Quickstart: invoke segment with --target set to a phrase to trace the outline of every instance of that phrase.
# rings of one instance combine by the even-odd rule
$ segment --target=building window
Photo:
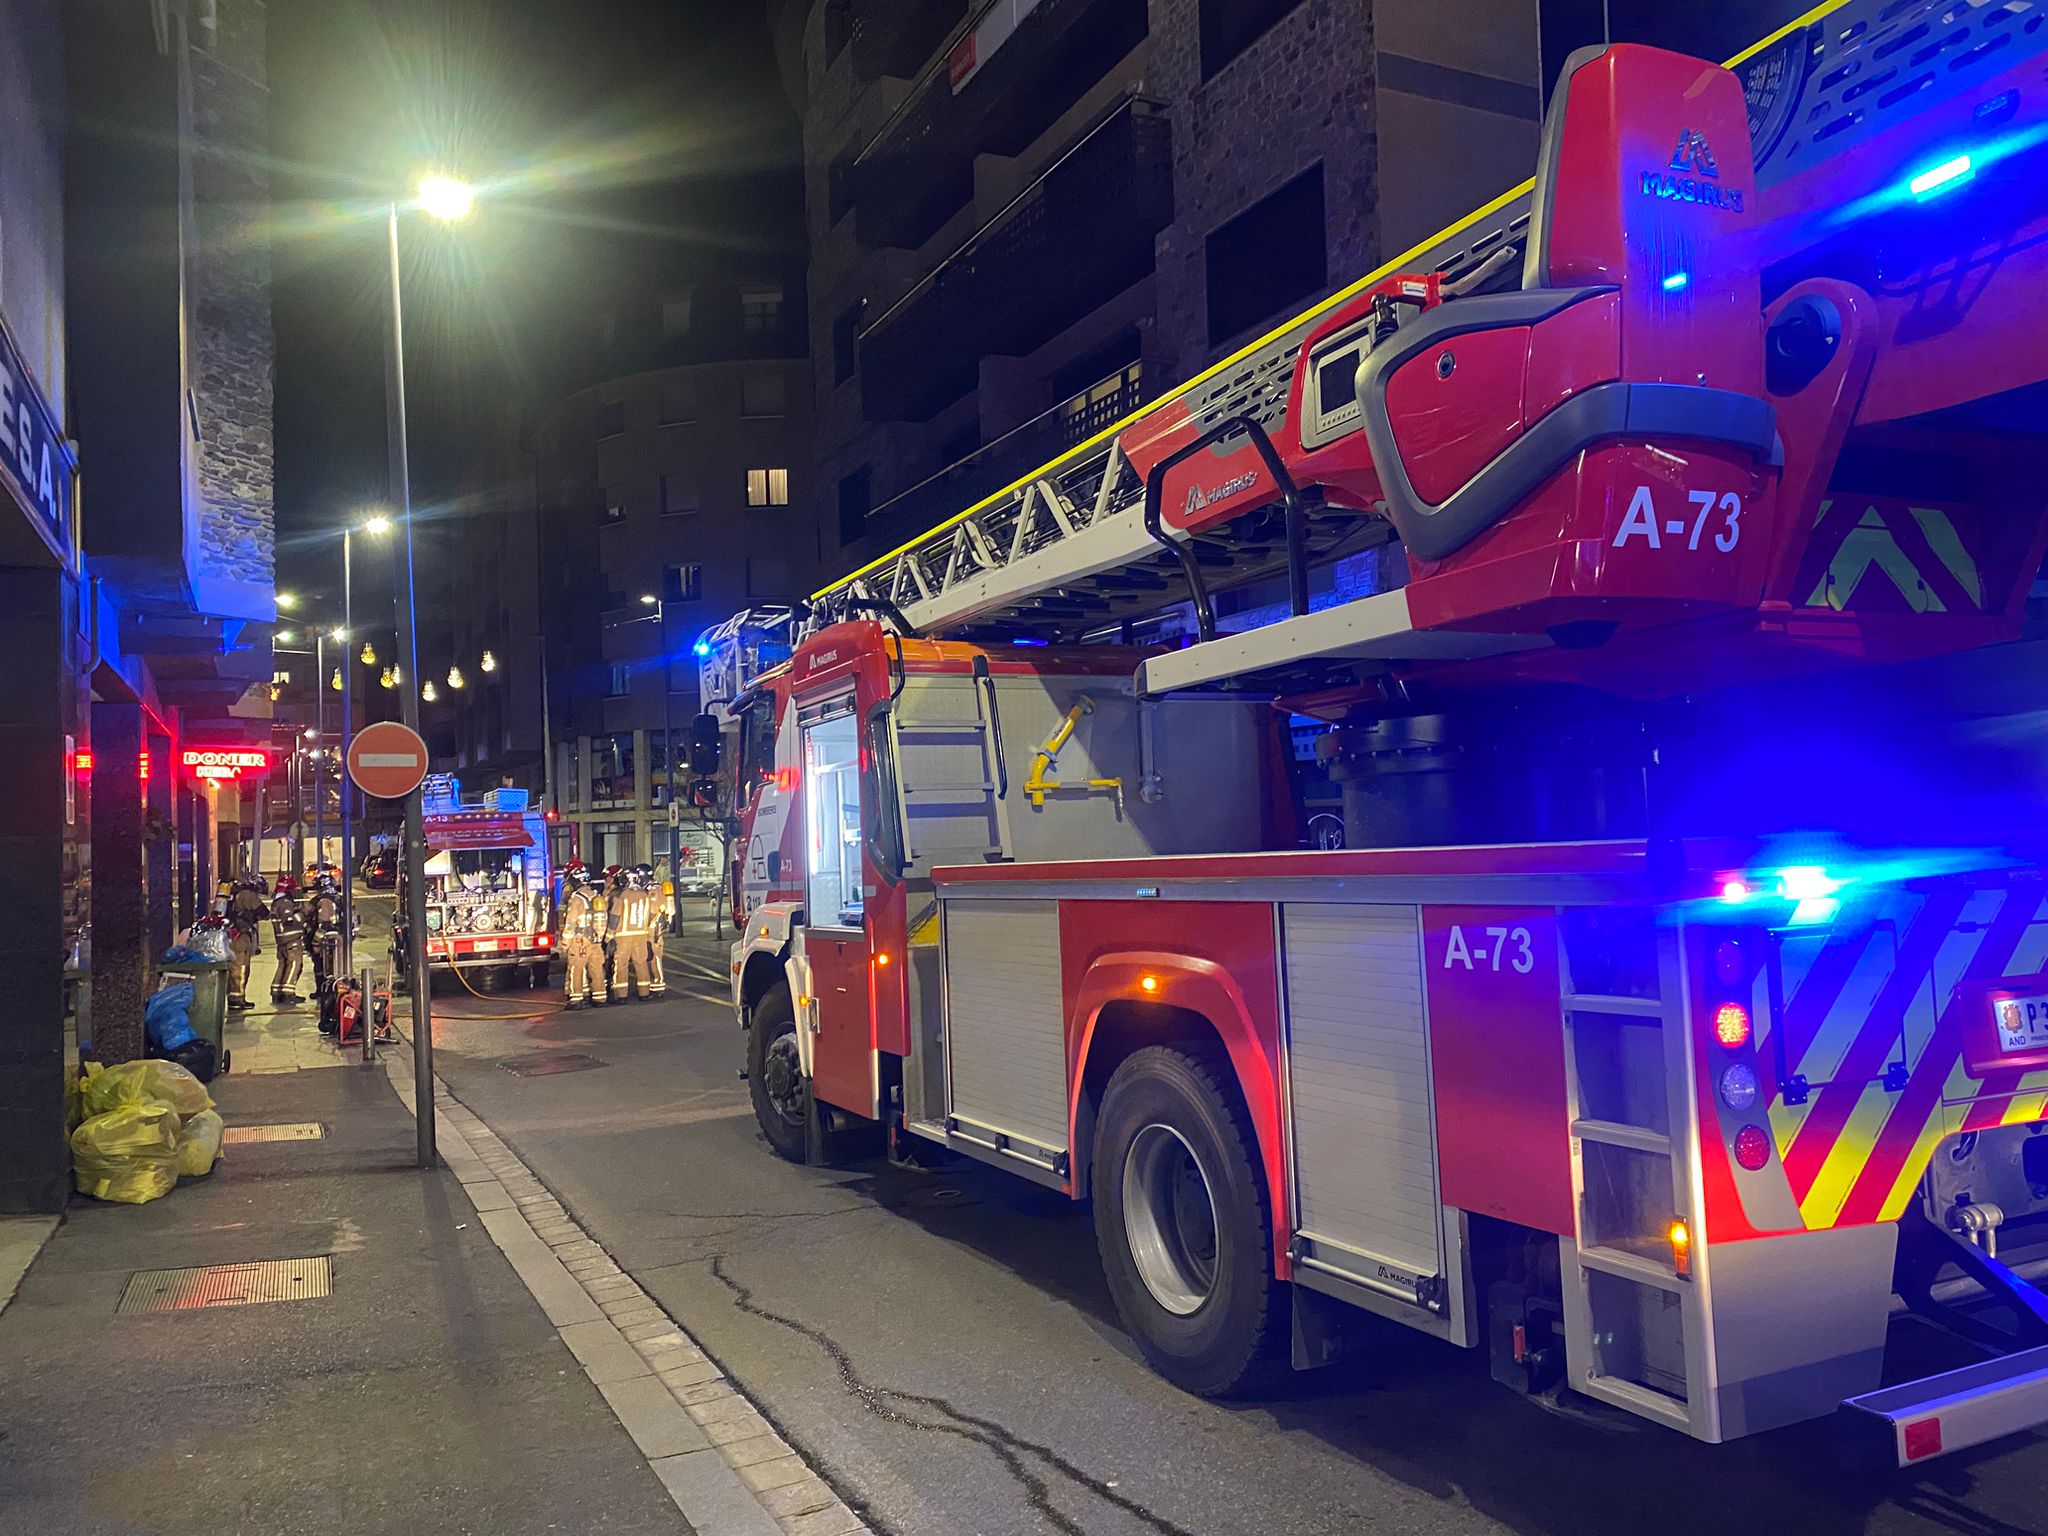
[[[606,486],[603,491],[604,511],[604,519],[607,524],[624,522],[626,516],[624,487],[619,485]]]
[[[601,872],[614,865],[630,867],[637,862],[637,827],[632,820],[590,823],[590,854],[585,861],[593,871]]]
[[[600,438],[607,438],[623,434],[625,427],[625,408],[623,400],[613,400],[599,403],[596,415],[596,435]]]
[[[627,697],[630,693],[630,664],[618,663],[610,667],[609,697]]]
[[[660,508],[662,515],[669,516],[696,513],[700,508],[696,477],[688,472],[673,471],[660,476]]]
[[[864,535],[866,520],[872,504],[872,466],[864,467],[840,479],[838,491],[840,541],[842,545],[853,543]]]
[[[669,602],[692,602],[700,600],[702,595],[702,568],[699,563],[667,565],[664,570],[664,601]]]
[[[747,486],[747,503],[750,507],[787,506],[789,497],[787,468],[767,468],[763,469],[750,469],[746,472]]]
[[[668,295],[662,302],[661,311],[662,330],[664,337],[673,338],[684,336],[690,331],[692,318],[692,298],[688,292]]]
[[[754,333],[776,332],[781,329],[784,291],[780,284],[756,284],[741,288],[741,299],[744,330]]]
[[[865,300],[860,300],[848,306],[834,319],[832,336],[835,383],[843,383],[852,378],[857,368],[857,340],[859,327],[865,308]]]
[[[592,738],[591,789],[591,809],[631,808],[635,803],[634,733],[622,732],[617,734]],[[615,681],[626,670],[622,667],[614,667]]]
[[[1205,80],[1213,76],[1239,56],[1280,19],[1297,7],[1301,0],[1200,0],[1200,42],[1202,74]]]
[[[695,380],[686,378],[668,380],[661,385],[659,402],[660,424],[665,426],[690,423],[696,419],[696,399]]]
[[[744,375],[741,384],[741,414],[745,417],[780,417],[786,414],[787,393],[785,376],[781,372]]]
[[[1328,282],[1322,165],[1318,164],[1212,232],[1206,240],[1206,278],[1210,342],[1217,346],[1284,308],[1321,291]]]

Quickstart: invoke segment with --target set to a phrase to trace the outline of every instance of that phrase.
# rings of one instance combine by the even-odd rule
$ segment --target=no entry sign
[[[428,770],[427,746],[416,732],[399,722],[380,722],[369,725],[355,733],[347,755],[347,771],[352,781],[368,796],[389,799],[403,798],[420,785]]]

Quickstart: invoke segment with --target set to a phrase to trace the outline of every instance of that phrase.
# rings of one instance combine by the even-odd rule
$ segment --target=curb
[[[486,1229],[612,1409],[697,1536],[871,1536],[870,1529],[772,1426],[676,1321],[626,1274],[490,1128],[436,1080],[437,1147]],[[409,1049],[384,1053],[386,1074],[407,1110],[416,1114]]]

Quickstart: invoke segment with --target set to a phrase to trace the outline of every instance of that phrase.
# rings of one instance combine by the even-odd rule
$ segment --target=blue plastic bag
[[[194,1040],[195,1034],[188,1021],[195,994],[192,982],[180,981],[167,985],[151,996],[145,1007],[145,1032],[148,1045],[155,1050],[166,1052],[175,1050]]]

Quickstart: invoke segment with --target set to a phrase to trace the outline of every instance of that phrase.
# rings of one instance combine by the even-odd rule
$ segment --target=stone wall
[[[192,151],[195,244],[189,268],[194,319],[193,380],[200,431],[196,470],[201,498],[200,547],[191,554],[196,575],[270,587],[274,569],[273,446],[273,340],[270,315],[270,252],[261,232],[266,217],[269,95],[265,69],[266,0],[216,0],[191,7]]]
[[[1151,25],[1154,43],[1147,88],[1169,104],[1173,135],[1175,220],[1157,242],[1158,322],[1149,339],[1145,368],[1156,379],[1183,380],[1207,364],[1215,350],[1208,336],[1205,243],[1209,233],[1320,161],[1323,167],[1327,266],[1332,288],[1371,269],[1378,253],[1376,128],[1372,7],[1361,0],[1304,0],[1208,80],[1201,79],[1200,10],[1219,0],[1151,0]],[[1306,306],[1307,298],[1271,319],[1276,322]]]

